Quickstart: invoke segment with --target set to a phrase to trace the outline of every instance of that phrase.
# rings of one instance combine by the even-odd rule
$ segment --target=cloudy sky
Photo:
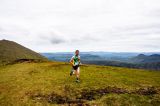
[[[0,39],[5,39],[15,41],[29,48],[38,52],[64,52],[73,51],[78,48],[81,51],[103,51],[126,52],[160,52],[160,0],[0,0]]]

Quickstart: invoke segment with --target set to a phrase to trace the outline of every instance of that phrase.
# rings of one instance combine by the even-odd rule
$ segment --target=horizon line
[[[129,52],[125,51],[120,52],[114,51],[79,51],[83,53],[86,52],[97,52],[110,53],[160,53],[160,52],[144,52],[146,51],[142,52],[135,52],[137,51],[133,52]],[[57,52],[37,52],[40,53],[73,53],[75,51],[70,52],[68,51],[64,52],[60,51],[55,51]]]

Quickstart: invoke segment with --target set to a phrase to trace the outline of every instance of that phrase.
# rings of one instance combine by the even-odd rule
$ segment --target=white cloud
[[[116,52],[125,51],[140,51],[149,51],[151,52],[156,51],[160,51],[159,44],[160,46],[160,30],[159,32],[160,24],[160,17],[159,13],[160,9],[160,0],[26,0],[0,0],[0,39],[4,39],[13,40],[36,51],[43,52],[67,51],[71,51],[76,49],[80,49],[82,51],[118,51]]]

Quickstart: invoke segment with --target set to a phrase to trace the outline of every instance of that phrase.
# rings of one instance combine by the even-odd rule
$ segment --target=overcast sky
[[[81,51],[104,51],[127,52],[160,52],[160,0],[0,0],[0,39],[5,39],[14,41],[19,43],[29,48],[38,52],[71,52],[78,48]]]

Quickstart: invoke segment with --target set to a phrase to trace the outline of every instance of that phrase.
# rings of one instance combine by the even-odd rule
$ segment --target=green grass
[[[24,63],[4,66],[0,67],[0,105],[10,106],[11,105],[18,105],[18,106],[22,105],[27,106],[25,105],[35,106],[58,105],[52,101],[51,104],[46,98],[53,93],[62,97],[66,97],[72,100],[82,96],[81,92],[85,90],[88,91],[106,88],[107,87],[115,87],[124,89],[128,91],[134,91],[138,89],[143,88],[153,87],[158,89],[157,93],[153,95],[141,95],[137,93],[122,93],[124,94],[110,93],[106,94],[93,100],[85,100],[83,104],[89,105],[104,106],[108,105],[112,106],[142,106],[140,105],[150,106],[154,105],[156,106],[160,105],[160,95],[159,91],[160,87],[160,72],[156,71],[150,71],[135,69],[124,68],[105,66],[101,66],[91,65],[81,66],[80,84],[75,82],[75,76],[69,76],[69,71],[70,73],[71,66],[65,63],[57,62],[47,62],[45,63]],[[59,104],[59,106],[64,105],[68,106],[68,104]],[[76,103],[71,105],[77,105]]]

